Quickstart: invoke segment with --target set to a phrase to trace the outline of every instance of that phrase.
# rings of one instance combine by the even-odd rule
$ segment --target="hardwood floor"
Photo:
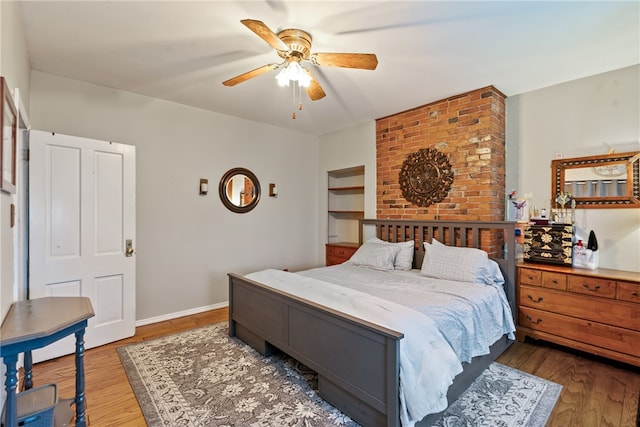
[[[578,427],[606,426],[615,427],[636,427],[640,384],[640,369],[568,351],[549,344],[534,342],[516,342],[499,358],[499,362],[563,385],[563,390],[548,422],[547,426]],[[85,358],[87,410],[90,425],[94,427],[103,426],[147,426],[116,352],[117,347],[226,320],[229,314],[225,308],[136,328],[134,337],[86,351]],[[61,398],[72,397],[75,392],[75,374],[73,355],[55,359],[34,365],[34,384],[57,383]]]
[[[560,384],[564,387],[546,426],[557,426],[596,427],[604,426],[617,427],[637,427],[638,405],[640,390],[640,368],[600,358],[539,341],[526,341],[515,343],[496,360],[501,363]]]

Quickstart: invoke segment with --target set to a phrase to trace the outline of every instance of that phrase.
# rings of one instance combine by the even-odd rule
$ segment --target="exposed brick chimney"
[[[377,197],[376,218],[403,219],[430,219],[453,220],[498,221],[505,219],[505,96],[493,86],[489,86],[380,119],[376,123],[377,180],[376,185]],[[450,191],[442,202],[425,208],[411,204],[403,197],[399,183],[399,172],[407,155],[422,148],[433,148],[447,155],[454,172],[454,181]]]

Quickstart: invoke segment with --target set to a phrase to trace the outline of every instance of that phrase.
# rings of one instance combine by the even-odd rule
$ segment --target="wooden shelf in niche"
[[[353,167],[327,172],[328,204],[327,212],[328,216],[328,230],[327,243],[348,242],[357,242],[358,238],[358,220],[364,218],[364,201],[365,193],[364,166],[357,166]]]
[[[356,211],[338,210],[331,210],[327,211],[331,214],[344,215],[360,215],[364,216],[364,211]]]
[[[360,192],[364,193],[365,186],[349,186],[347,187],[332,187],[328,189],[329,191],[338,192],[353,192],[355,193]]]

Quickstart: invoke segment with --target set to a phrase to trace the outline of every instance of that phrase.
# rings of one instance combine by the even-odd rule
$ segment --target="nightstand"
[[[326,244],[326,265],[328,266],[342,263],[350,259],[351,256],[355,253],[359,246],[357,243],[341,242],[336,243],[330,243]]]

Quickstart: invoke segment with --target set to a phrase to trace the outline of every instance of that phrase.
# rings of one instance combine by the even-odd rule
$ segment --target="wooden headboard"
[[[375,237],[390,242],[414,241],[414,268],[420,268],[425,252],[423,242],[430,243],[433,238],[449,246],[466,247],[482,249],[488,253],[490,258],[496,261],[500,267],[506,282],[504,288],[511,307],[512,312],[515,317],[515,283],[516,279],[515,246],[515,223],[503,221],[487,222],[463,221],[398,220],[388,219],[361,219],[359,226],[359,243],[361,244],[368,238]]]

